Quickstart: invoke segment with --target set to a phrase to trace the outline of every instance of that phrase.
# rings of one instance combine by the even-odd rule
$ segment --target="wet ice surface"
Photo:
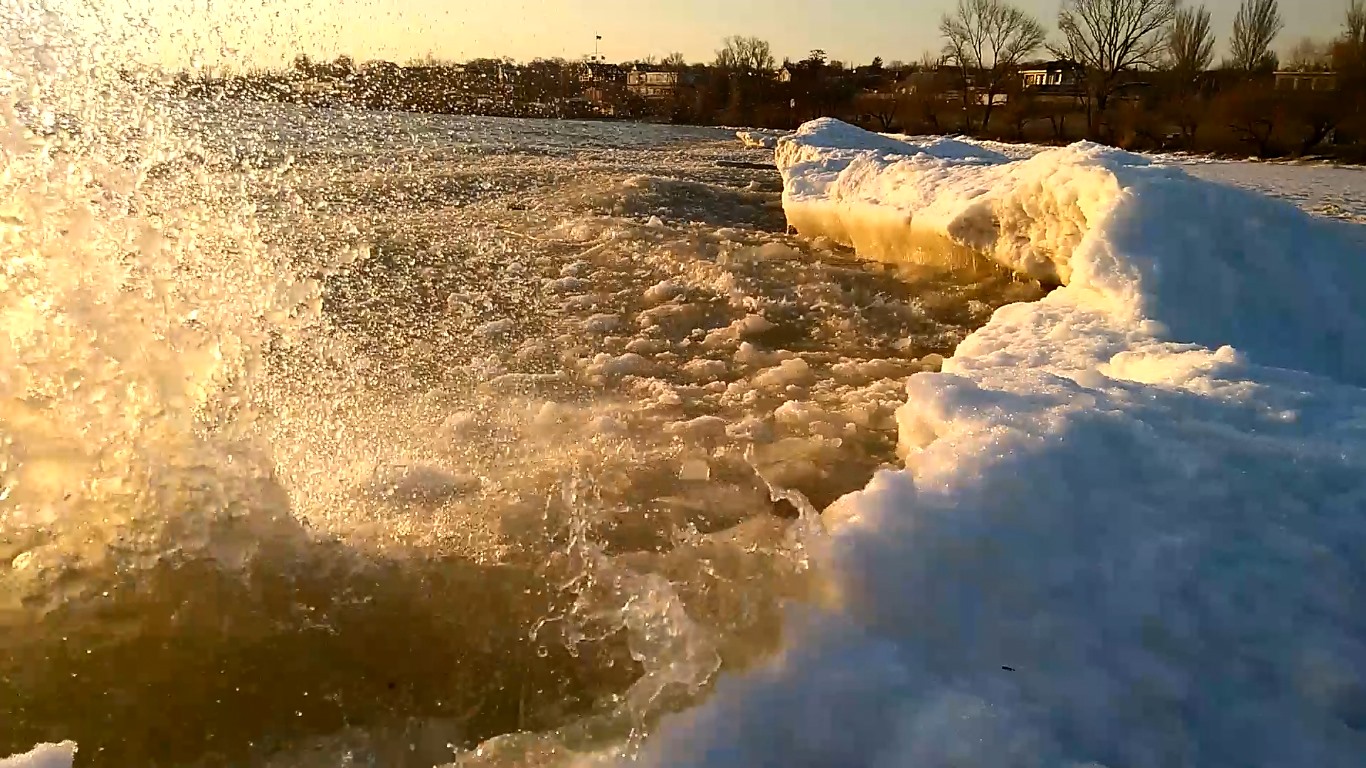
[[[811,596],[804,541],[817,533],[812,514],[896,460],[895,410],[904,400],[904,377],[932,369],[1003,303],[1037,299],[1040,287],[996,271],[952,272],[862,262],[831,244],[786,235],[777,174],[723,133],[632,126],[454,120],[288,110],[261,114],[254,106],[213,127],[209,153],[175,161],[206,164],[224,181],[243,177],[268,241],[323,284],[324,329],[275,351],[267,374],[274,392],[256,439],[269,448],[278,488],[261,493],[303,526],[219,554],[252,562],[246,578],[209,562],[168,558],[114,577],[107,601],[48,615],[33,635],[13,634],[3,704],[10,723],[0,753],[72,737],[88,765],[432,766],[502,733],[542,734],[499,742],[488,761],[518,764],[556,752],[633,743],[655,718],[704,694],[719,668],[745,667],[775,647],[782,601]]]
[[[856,478],[839,482],[822,455],[853,442],[857,477],[890,456],[889,408],[898,398],[899,378],[932,366],[1001,302],[1030,299],[1037,287],[994,272],[971,275],[863,263],[829,245],[786,236],[775,173],[718,165],[739,155],[730,144],[695,144],[647,149],[582,150],[566,161],[553,161],[538,153],[496,153],[467,158],[418,157],[403,169],[379,168],[373,157],[298,167],[300,205],[313,210],[310,232],[290,234],[330,243],[351,229],[372,246],[369,259],[328,279],[327,309],[359,354],[349,372],[408,408],[431,406],[431,423],[413,425],[425,433],[443,432],[446,445],[515,444],[523,437],[575,432],[612,442],[624,435],[698,446],[703,460],[725,442],[756,446],[759,465],[773,464],[781,480],[792,478],[821,503],[858,486]],[[487,438],[504,416],[530,431]],[[513,402],[527,413],[494,415]],[[801,478],[802,462],[826,468]]]

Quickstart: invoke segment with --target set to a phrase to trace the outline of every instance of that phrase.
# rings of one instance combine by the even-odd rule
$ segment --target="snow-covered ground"
[[[1366,222],[1366,168],[1313,161],[1288,161],[1228,160],[1210,157],[1176,154],[1158,154],[1148,156],[1153,163],[1181,167],[1195,177],[1237,185],[1292,202],[1310,212],[1327,217]],[[1008,143],[979,139],[960,138],[956,139],[1012,160],[1023,160],[1049,150],[1048,146],[1023,143]],[[887,137],[917,145],[931,144],[943,140],[938,137],[891,134]]]
[[[1357,225],[1310,215],[1292,204],[1117,151],[1082,144],[1009,163],[950,144],[890,152],[884,140],[823,120],[806,126],[778,148],[787,209],[804,235],[831,237],[888,258],[933,259],[961,248],[1064,284],[1042,301],[1003,308],[937,372],[912,375],[898,420],[905,469],[885,472],[823,514],[832,535],[819,559],[831,583],[828,605],[792,622],[781,658],[758,673],[722,679],[709,705],[670,721],[648,755],[658,765],[1025,766],[1356,766],[1366,752],[1366,376],[1366,256]],[[1258,187],[1281,167],[1259,165],[1256,173],[1234,181]]]
[[[1239,185],[1292,203],[1310,212],[1323,216],[1366,223],[1366,169],[1314,163],[1306,164],[1220,161],[1210,162],[1185,162],[1178,163],[1194,176]]]

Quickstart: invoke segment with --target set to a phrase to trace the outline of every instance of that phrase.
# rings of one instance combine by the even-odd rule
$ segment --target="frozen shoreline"
[[[824,513],[833,534],[822,559],[835,599],[827,610],[794,622],[782,657],[758,674],[722,680],[711,703],[672,721],[649,751],[655,765],[695,765],[1353,765],[1366,750],[1366,622],[1361,617],[1366,563],[1366,364],[1358,353],[1366,337],[1366,259],[1356,225],[1317,219],[1287,203],[1200,179],[1125,153],[1082,144],[1011,163],[953,144],[897,147],[841,124],[819,120],[778,146],[785,206],[804,235],[831,237],[879,258],[937,258],[943,251],[919,247],[926,237],[964,247],[1026,274],[1053,278],[1064,286],[1040,302],[1007,307],[963,343],[941,372],[914,375],[898,418],[906,470],[886,472]]]
[[[676,480],[709,490],[678,509],[715,511],[749,503],[731,482],[750,466],[715,449],[765,424],[726,409],[743,403],[774,423],[758,462],[785,487],[831,486],[830,474],[864,472],[860,436],[885,433],[867,452],[892,460],[896,434],[907,470],[887,473],[825,512],[832,604],[790,620],[786,653],[756,674],[722,679],[716,700],[672,723],[646,755],[659,764],[1009,765],[1056,764],[1351,764],[1366,717],[1362,680],[1363,435],[1361,281],[1362,228],[1309,217],[1285,204],[1192,178],[1180,169],[1090,145],[1019,156],[979,142],[881,137],[825,122],[783,142],[786,212],[812,240],[782,236],[771,171],[745,185],[719,175],[713,155],[676,155],[649,173],[611,149],[592,179],[579,178],[568,201],[521,213],[537,183],[529,160],[510,155],[504,175],[523,185],[473,197],[469,219],[486,223],[524,216],[544,227],[508,236],[538,245],[550,310],[581,345],[576,369],[639,402],[639,415],[557,406],[529,410],[522,444],[612,445],[631,418],[653,419],[684,440]],[[902,378],[939,364],[899,358],[906,328],[951,335],[958,322],[881,293],[894,284],[831,260],[832,239],[888,261],[994,261],[1066,286],[1042,302],[1009,306],[959,347],[942,374],[913,376],[906,405]],[[515,324],[503,317],[474,326],[477,342],[532,360],[547,345],[506,335]],[[419,501],[462,488],[463,476],[421,471],[400,476],[396,487]],[[818,320],[825,351],[783,351],[783,324]],[[0,768],[66,768],[73,745],[46,745]],[[1268,193],[1298,200],[1341,185],[1329,177]],[[531,389],[539,379],[517,367],[488,384]],[[462,411],[440,430],[490,429]],[[998,305],[968,300],[974,328]],[[560,265],[559,248],[595,254]],[[436,160],[408,173],[445,172]],[[867,473],[827,497],[864,485]],[[379,188],[362,199],[388,205]],[[653,656],[665,674],[676,659]],[[327,748],[350,748],[341,733]],[[760,592],[752,576],[735,582]]]

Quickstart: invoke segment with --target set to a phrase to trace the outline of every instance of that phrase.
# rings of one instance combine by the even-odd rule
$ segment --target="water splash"
[[[39,3],[9,3],[4,10],[4,45],[0,46],[4,164],[0,193],[6,201],[0,219],[0,422],[5,426],[0,448],[0,560],[7,561],[5,615],[41,601],[47,611],[98,586],[84,575],[146,566],[171,553],[207,552],[231,565],[245,554],[215,537],[220,529],[265,525],[282,510],[244,508],[239,500],[263,495],[244,488],[270,483],[270,463],[247,441],[261,404],[259,371],[271,349],[283,346],[319,316],[318,283],[295,277],[278,253],[266,246],[237,189],[196,168],[171,176],[158,170],[196,150],[173,137],[149,102],[102,68],[82,64],[69,26]]]
[[[709,149],[680,151],[644,128],[467,121],[177,101],[112,66],[128,43],[92,5],[0,0],[0,544],[0,753],[74,737],[91,765],[411,766],[532,764],[631,754],[659,717],[703,697],[720,670],[753,664],[776,644],[782,601],[808,593],[806,560],[823,502],[859,485],[893,451],[897,377],[925,367],[915,355],[950,346],[983,312],[943,320],[903,282],[783,236],[775,184],[756,170],[718,169]]]

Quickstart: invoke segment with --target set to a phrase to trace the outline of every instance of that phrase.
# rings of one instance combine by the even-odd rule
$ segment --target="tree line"
[[[1278,0],[1242,0],[1228,36],[1228,59],[1215,66],[1216,35],[1208,9],[1202,5],[1183,6],[1176,0],[1063,0],[1057,19],[1058,38],[1050,43],[1043,25],[1005,0],[960,0],[955,11],[941,19],[940,31],[945,41],[943,62],[955,72],[962,115],[948,115],[949,129],[1007,139],[1068,140],[1082,137],[1136,149],[1172,149],[1267,156],[1325,151],[1361,159],[1366,121],[1366,2],[1348,1],[1339,34],[1331,41],[1302,40],[1283,64],[1272,48],[1285,27]],[[1040,54],[1055,58],[1051,65],[1076,77],[1064,87],[1028,88],[1019,75]],[[946,128],[944,116],[927,120],[922,115],[934,107],[923,103],[920,121],[908,115],[909,128]],[[942,101],[934,92],[918,100]]]
[[[942,47],[917,61],[847,65],[815,49],[803,60],[777,62],[769,43],[755,37],[728,37],[709,63],[688,63],[681,53],[612,65],[599,61],[538,60],[521,64],[506,60],[375,62],[359,65],[345,55],[329,62],[299,56],[288,71],[213,76],[181,73],[170,87],[186,95],[248,98],[405,111],[556,117],[612,116],[684,123],[790,127],[818,116],[834,116],[879,130],[915,133],[960,133],[1009,140],[1063,142],[1086,138],[1134,149],[1167,149],[1267,156],[1324,153],[1366,160],[1366,0],[1347,0],[1340,30],[1331,40],[1300,40],[1282,63],[1273,49],[1284,28],[1279,0],[1243,0],[1227,37],[1228,58],[1215,65],[1216,36],[1207,7],[1170,0],[1062,0],[1052,35],[1042,23],[1007,0],[960,0],[939,22]],[[673,73],[651,88],[637,87],[627,71]],[[1041,73],[1039,82],[1025,82],[1025,73]]]

